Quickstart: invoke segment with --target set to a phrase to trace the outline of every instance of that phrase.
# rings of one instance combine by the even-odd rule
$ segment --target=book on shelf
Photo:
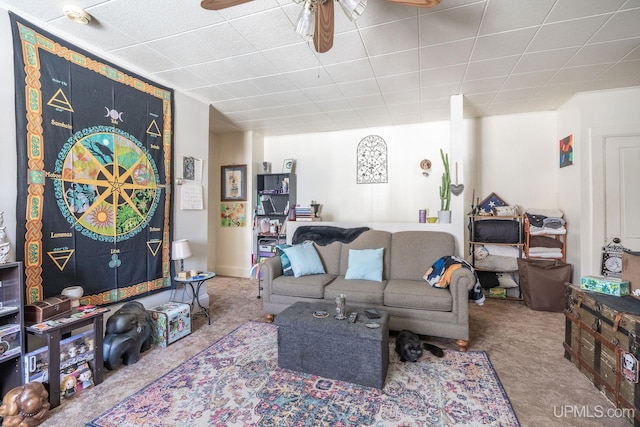
[[[317,221],[321,221],[323,220],[319,217],[297,217],[296,220],[298,222],[310,222]]]

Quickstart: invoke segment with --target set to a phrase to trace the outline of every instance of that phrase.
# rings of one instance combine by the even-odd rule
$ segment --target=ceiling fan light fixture
[[[63,8],[63,12],[66,17],[74,22],[86,25],[91,22],[92,16],[83,9],[73,5],[65,5]]]
[[[367,0],[336,0],[339,4],[347,17],[352,21],[356,20],[363,12],[367,4]]]
[[[301,35],[307,39],[313,38],[315,30],[315,3],[311,0],[306,0],[303,7],[299,17],[296,29],[296,32]]]

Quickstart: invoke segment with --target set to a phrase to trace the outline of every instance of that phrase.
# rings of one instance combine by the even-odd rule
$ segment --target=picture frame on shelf
[[[282,172],[283,173],[293,173],[293,171],[295,164],[295,159],[289,158],[291,159],[286,159],[283,161]]]
[[[221,201],[247,201],[246,186],[246,176],[247,164],[241,165],[229,165],[221,166]]]
[[[497,194],[492,192],[492,193],[479,203],[477,208],[480,215],[493,215],[493,208],[501,206],[507,206],[507,203],[500,198]]]

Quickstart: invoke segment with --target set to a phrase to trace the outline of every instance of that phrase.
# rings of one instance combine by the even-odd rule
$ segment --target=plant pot
[[[451,223],[451,211],[438,211],[438,223]]]

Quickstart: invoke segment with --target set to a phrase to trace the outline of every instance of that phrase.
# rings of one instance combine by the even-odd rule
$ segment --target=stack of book
[[[296,217],[296,221],[318,221],[321,219],[314,216],[314,209],[313,209],[309,206],[296,206],[295,209]]]

